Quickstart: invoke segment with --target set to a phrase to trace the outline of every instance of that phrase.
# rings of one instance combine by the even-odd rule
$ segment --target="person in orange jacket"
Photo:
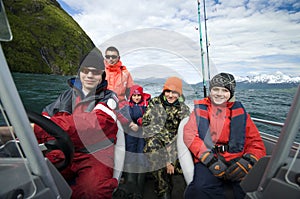
[[[259,159],[266,155],[266,151],[263,141],[257,128],[250,116],[246,111],[241,102],[235,100],[234,94],[236,83],[233,75],[226,73],[220,73],[213,77],[210,82],[210,96],[200,100],[194,100],[194,110],[191,114],[187,123],[184,127],[184,142],[191,152],[194,158],[194,175],[193,180],[186,189],[184,197],[189,199],[196,198],[206,199],[207,198],[225,198],[224,191],[224,185],[228,183],[232,185],[235,198],[244,198],[245,194],[240,186],[240,182]]]
[[[124,104],[130,99],[127,99],[129,95],[130,89],[134,84],[133,78],[132,77],[126,66],[124,66],[120,60],[120,56],[119,52],[117,48],[113,46],[109,46],[105,51],[105,59],[104,64],[105,62],[106,79],[108,82],[108,86],[107,88],[113,91],[117,94],[119,101],[119,108],[122,108],[123,104]]]

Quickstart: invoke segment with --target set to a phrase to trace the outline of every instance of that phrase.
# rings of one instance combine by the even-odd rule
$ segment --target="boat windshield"
[[[1,2],[0,5],[0,28],[1,26],[0,33],[0,41],[8,41],[12,40],[12,36],[9,24],[6,16],[5,11],[2,0]]]

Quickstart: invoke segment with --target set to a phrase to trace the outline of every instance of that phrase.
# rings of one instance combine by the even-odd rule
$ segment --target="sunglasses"
[[[83,67],[80,71],[85,74],[88,74],[90,72],[94,75],[101,75],[102,74],[102,70],[100,69],[91,69]]]
[[[105,55],[106,60],[107,59],[111,59],[109,58],[115,59],[119,57],[116,55]]]

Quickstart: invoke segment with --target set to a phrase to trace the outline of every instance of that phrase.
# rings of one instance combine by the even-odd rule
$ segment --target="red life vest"
[[[228,144],[228,148],[227,151],[231,153],[243,152],[245,142],[246,126],[247,114],[242,104],[241,103],[236,101],[230,109],[231,114],[230,115],[231,122],[230,123],[230,136]],[[210,123],[208,119],[208,116],[207,105],[198,103],[200,104],[195,104],[195,111],[198,130],[199,136],[204,142],[207,148],[209,149],[213,149],[215,144],[212,140],[209,127]]]

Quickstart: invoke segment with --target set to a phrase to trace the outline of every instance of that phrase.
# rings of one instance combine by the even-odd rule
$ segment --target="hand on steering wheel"
[[[59,150],[63,152],[65,157],[64,161],[55,164],[55,166],[60,172],[64,169],[72,162],[74,154],[74,146],[68,134],[63,130],[55,123],[51,120],[35,112],[27,110],[27,114],[30,121],[38,125],[47,132],[47,133],[55,138],[55,140],[52,140],[46,143],[45,144],[48,150]]]

